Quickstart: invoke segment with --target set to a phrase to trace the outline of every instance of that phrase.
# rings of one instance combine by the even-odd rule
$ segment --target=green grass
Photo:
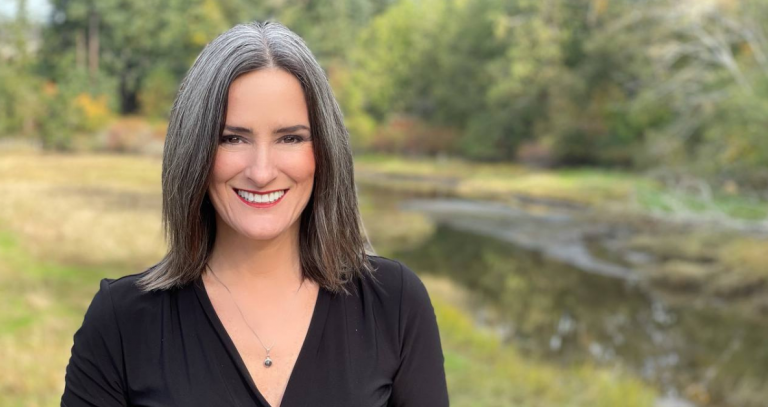
[[[494,334],[475,326],[470,317],[449,299],[437,294],[438,290],[431,290],[432,300],[440,328],[445,358],[446,373],[451,395],[451,406],[525,406],[612,407],[616,406],[631,407],[653,406],[657,396],[654,390],[639,380],[617,370],[610,370],[590,365],[579,365],[568,367],[554,366],[526,359],[513,347],[503,345]],[[426,279],[428,287],[434,286]]]
[[[47,406],[58,405],[63,387],[63,379],[74,332],[82,320],[86,308],[98,288],[98,282],[102,277],[121,274],[114,270],[81,268],[44,262],[34,258],[22,249],[18,240],[8,230],[0,230],[0,296],[3,300],[3,306],[0,310],[0,359],[4,365],[0,372],[0,406]]]
[[[724,215],[733,219],[744,220],[765,220],[768,216],[768,202],[763,201],[748,197],[721,193],[714,193],[712,197],[707,199],[688,193],[684,193],[665,190],[660,186],[649,183],[645,183],[636,185],[636,201],[645,211],[658,212],[669,214],[688,214],[689,216]]]

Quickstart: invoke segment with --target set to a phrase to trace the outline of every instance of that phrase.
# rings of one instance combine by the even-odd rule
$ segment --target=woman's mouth
[[[269,193],[261,194],[255,192],[244,190],[234,189],[238,197],[246,204],[253,207],[261,208],[265,208],[273,206],[280,202],[289,189],[273,191]]]

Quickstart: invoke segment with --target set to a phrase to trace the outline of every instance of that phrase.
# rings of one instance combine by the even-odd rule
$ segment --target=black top
[[[145,293],[134,285],[141,273],[114,279],[103,279],[74,338],[71,357],[66,372],[62,406],[154,406],[243,406],[270,407],[255,385],[243,361],[210,302],[201,278],[183,288]],[[291,374],[281,403],[283,407],[311,406],[315,407],[448,406],[443,355],[434,311],[426,289],[414,272],[399,262],[377,256],[370,256],[375,278],[357,278],[347,283],[352,295],[336,294],[320,288],[306,337]]]

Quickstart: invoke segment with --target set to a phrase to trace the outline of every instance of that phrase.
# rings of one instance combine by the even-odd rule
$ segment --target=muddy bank
[[[589,202],[583,199],[564,199],[561,194],[546,195],[542,193],[527,195],[519,191],[477,189],[472,191],[461,188],[458,177],[377,173],[369,170],[357,172],[357,181],[361,185],[406,193],[428,199],[422,202],[415,200],[408,204],[413,209],[424,211],[449,222],[456,228],[495,237],[589,272],[649,284],[669,296],[672,301],[691,301],[733,304],[768,318],[768,265],[768,235],[719,227],[710,223],[698,225],[693,222],[672,222],[627,206],[626,202],[605,200]],[[450,219],[455,213],[466,213],[474,216]]]

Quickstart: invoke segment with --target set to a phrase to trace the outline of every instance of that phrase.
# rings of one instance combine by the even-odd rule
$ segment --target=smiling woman
[[[448,398],[438,326],[429,296],[419,277],[401,262],[374,255],[360,219],[348,134],[326,76],[300,37],[276,22],[237,25],[207,45],[184,78],[172,110],[164,151],[162,175],[163,218],[169,249],[164,259],[146,271],[113,280],[104,278],[75,337],[66,374],[62,406],[337,406],[448,406]]]
[[[315,164],[308,111],[301,85],[292,74],[277,68],[267,68],[243,74],[231,83],[229,91],[224,131],[220,137],[208,190],[208,195],[218,216],[223,220],[217,222],[217,226],[216,246],[231,247],[238,240],[244,238],[260,241],[270,241],[284,233],[298,238],[300,225],[298,221],[311,196],[314,182]],[[274,208],[270,210],[255,211],[251,208]],[[214,253],[224,250],[214,248]],[[292,124],[285,127],[283,121]]]

